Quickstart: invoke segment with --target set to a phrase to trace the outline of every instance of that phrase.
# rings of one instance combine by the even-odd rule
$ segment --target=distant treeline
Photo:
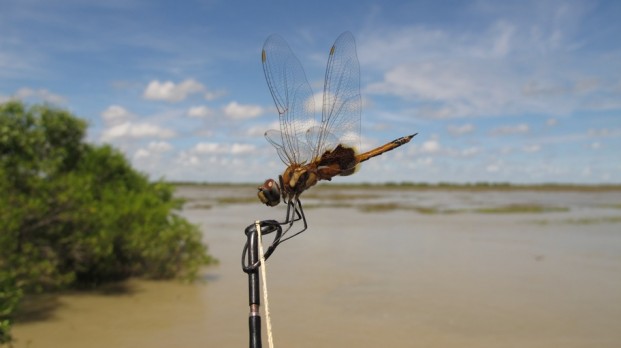
[[[504,182],[485,182],[463,183],[440,182],[436,183],[414,182],[397,182],[375,183],[345,183],[328,182],[320,183],[318,187],[326,186],[337,188],[366,188],[375,189],[388,188],[438,190],[522,190],[549,191],[621,191],[621,184],[588,184],[566,183],[546,183],[528,184]],[[256,183],[238,183],[206,182],[172,181],[168,183],[175,186],[218,187],[242,187],[244,186],[255,187],[259,185]]]

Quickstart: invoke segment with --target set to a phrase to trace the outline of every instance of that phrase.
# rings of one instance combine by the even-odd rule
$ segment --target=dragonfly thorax
[[[313,165],[307,165],[291,164],[285,171],[282,176],[283,193],[290,199],[299,196],[302,192],[316,184],[318,180],[316,169]]]

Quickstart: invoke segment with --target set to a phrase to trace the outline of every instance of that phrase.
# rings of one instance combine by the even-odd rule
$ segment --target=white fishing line
[[[262,240],[260,221],[256,220],[255,223],[255,228],[257,232],[258,236],[258,246],[260,255],[261,269],[261,279],[262,289],[264,304],[264,308],[266,320],[266,328],[268,339],[268,344],[270,348],[274,348],[273,341],[271,322],[270,314],[269,309],[268,294],[266,280],[266,265],[264,255]]]

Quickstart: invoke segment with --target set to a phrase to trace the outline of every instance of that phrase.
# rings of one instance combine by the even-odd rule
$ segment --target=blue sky
[[[306,1],[185,1],[111,0],[98,2],[71,0],[0,0],[0,102],[16,97],[29,103],[48,102],[69,110],[90,122],[88,140],[95,143],[109,143],[122,150],[134,165],[154,178],[194,181],[258,182],[281,173],[285,167],[263,136],[264,131],[277,126],[277,114],[263,76],[260,54],[264,40],[274,32],[284,37],[303,64],[314,92],[320,92],[329,48],[340,33],[349,29],[356,38],[361,74],[363,151],[401,136],[419,132],[410,144],[367,162],[355,175],[336,179],[341,182],[438,181],[462,182],[495,181],[525,183],[554,182],[596,183],[621,182],[621,10],[621,1]]]

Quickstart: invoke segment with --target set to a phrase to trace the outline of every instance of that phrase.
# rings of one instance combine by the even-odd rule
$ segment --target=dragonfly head
[[[260,201],[268,206],[275,206],[279,204],[281,195],[279,186],[274,179],[269,179],[264,182],[264,184],[258,187],[258,192],[257,194]]]

